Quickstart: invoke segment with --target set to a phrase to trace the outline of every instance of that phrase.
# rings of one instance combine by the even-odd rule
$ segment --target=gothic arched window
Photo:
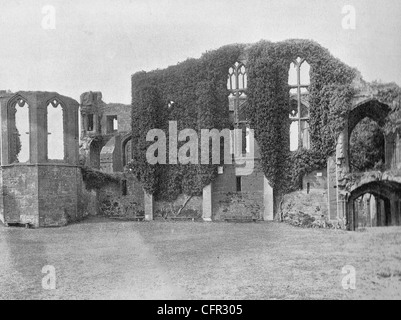
[[[234,123],[235,127],[239,127],[239,114],[241,107],[246,101],[247,79],[247,72],[245,64],[241,62],[236,62],[233,66],[229,68],[227,86],[228,90],[230,91],[229,100],[230,111],[234,111]]]
[[[63,113],[63,107],[57,99],[53,99],[55,100],[50,101],[47,107],[47,132],[48,136],[47,143],[47,147],[48,153],[47,158],[50,160],[64,160],[65,155],[64,150],[64,136]]]
[[[11,104],[12,116],[11,114],[10,148],[10,163],[22,163],[30,161],[30,135],[29,112],[29,107],[26,101],[23,98],[19,97]]]
[[[300,148],[310,149],[309,126],[309,114],[308,91],[310,83],[310,67],[306,60],[298,57],[290,66],[289,75],[290,99],[290,103],[289,118],[291,123],[290,128],[290,150],[294,151]]]

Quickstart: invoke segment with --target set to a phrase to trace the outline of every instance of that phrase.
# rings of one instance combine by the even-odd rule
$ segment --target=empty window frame
[[[110,115],[112,116],[107,116],[106,119],[107,123],[106,124],[107,130],[107,134],[113,133],[117,131],[118,129],[118,124],[117,115]]]
[[[309,109],[307,105],[307,97],[310,80],[310,66],[305,60],[298,57],[290,66],[289,75],[290,99],[290,103],[289,118],[291,123],[290,128],[290,150],[294,151],[300,148],[310,149],[309,126]]]
[[[64,152],[64,136],[63,113],[63,109],[61,104],[57,100],[53,100],[48,104],[47,109],[47,132],[48,136],[47,143],[47,158],[50,160],[64,160],[65,153]]]
[[[92,114],[88,114],[87,117],[87,131],[93,131],[94,129],[94,115]]]
[[[11,163],[20,163],[29,162],[30,156],[30,136],[29,109],[28,105],[24,99],[19,99],[11,106],[15,112],[15,117],[13,122],[11,126],[11,138],[10,149]]]

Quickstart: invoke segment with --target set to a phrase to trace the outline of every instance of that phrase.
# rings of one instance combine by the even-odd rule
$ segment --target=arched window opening
[[[288,80],[290,91],[290,105],[289,116],[291,124],[290,125],[290,150],[295,151],[300,148],[310,149],[309,122],[309,109],[307,101],[308,99],[308,91],[310,80],[310,65],[302,58],[299,57],[290,64]]]
[[[228,74],[227,87],[230,93],[229,96],[229,110],[234,112],[234,124],[237,129],[239,125],[239,114],[241,107],[245,105],[246,99],[247,81],[247,73],[246,66],[240,62],[236,62],[233,66],[229,68]]]
[[[48,153],[48,160],[64,160],[64,136],[63,113],[63,109],[60,103],[56,100],[49,102],[47,109],[47,129],[48,137],[47,141]]]
[[[132,143],[130,138],[129,140],[127,140],[123,146],[123,153],[124,151],[123,158],[123,166],[126,166],[132,159]]]
[[[300,67],[300,84],[305,86],[309,86],[310,82],[310,65],[306,62],[308,61],[303,61],[303,62]],[[307,88],[302,88],[306,90],[307,92]]]
[[[360,171],[366,171],[375,169],[379,169],[385,164],[385,141],[383,132],[379,125],[373,120],[366,117],[357,124],[351,133],[349,147],[349,156],[350,170],[355,172]]]
[[[25,100],[21,99],[15,103],[15,122],[12,131],[12,144],[11,163],[21,163],[28,162],[30,158],[30,138],[29,111],[29,107]]]
[[[297,67],[295,63],[294,62],[290,64],[289,74],[289,78],[288,83],[290,86],[296,86],[298,82]]]

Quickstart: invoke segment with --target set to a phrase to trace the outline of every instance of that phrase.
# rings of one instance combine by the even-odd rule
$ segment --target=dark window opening
[[[107,116],[107,133],[113,133],[117,131],[118,130],[118,126],[117,117],[116,115],[111,115],[113,116]]]
[[[87,125],[87,131],[93,131],[94,127],[94,115],[92,114],[88,114],[87,117],[88,122]]]
[[[354,172],[361,172],[371,170],[381,170],[385,162],[385,142],[383,130],[381,128],[375,121],[368,118],[363,118],[355,127],[350,135],[349,152],[350,170]]]
[[[236,190],[237,192],[241,192],[242,190],[242,181],[241,176],[237,176],[236,179]]]
[[[122,195],[125,196],[127,195],[127,182],[126,180],[122,180]]]

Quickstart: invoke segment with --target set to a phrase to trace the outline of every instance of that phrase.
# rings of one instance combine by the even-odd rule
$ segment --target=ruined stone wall
[[[131,132],[131,106],[122,104],[112,103],[107,104],[101,104],[100,111],[102,115],[100,123],[101,125],[101,134],[104,135],[108,134],[107,131],[107,116],[111,116],[116,115],[118,123],[118,132],[120,133]]]
[[[58,226],[67,224],[69,222],[80,221],[83,217],[82,212],[78,211],[79,203],[79,199],[78,195],[81,190],[82,179],[80,169],[73,166],[55,165],[53,166],[38,166],[38,171],[39,191],[38,198],[40,213],[40,226]]]
[[[4,213],[3,196],[3,192],[0,192],[0,222],[4,223]],[[2,168],[0,166],[0,190],[3,190],[2,182],[2,178],[3,172]]]
[[[307,190],[309,184],[309,189],[323,190],[327,189],[327,170],[325,167],[324,169],[310,172],[303,177],[302,184],[302,188],[303,190]]]
[[[84,217],[89,216],[95,216],[99,214],[99,208],[98,193],[94,190],[87,190],[85,186],[85,183],[82,183],[81,186],[79,196],[79,200],[78,207],[80,212],[82,212],[82,216]]]
[[[285,195],[281,204],[281,218],[283,221],[296,226],[309,227],[328,227],[333,224],[329,222],[327,200],[327,190],[312,189],[308,195],[306,190],[298,191]]]
[[[401,170],[401,137],[399,133],[394,133],[386,137],[386,162],[388,166],[387,167],[391,170]]]
[[[181,194],[176,200],[171,202],[165,201],[155,201],[154,212],[154,217],[182,217],[200,218],[202,214],[202,196],[194,196],[190,198],[188,196]],[[184,208],[180,212],[179,216],[178,213],[181,208]]]
[[[99,204],[99,213],[106,216],[115,216],[127,218],[144,215],[144,192],[139,182],[134,178],[126,179],[126,195],[124,195],[124,187],[123,182],[111,182],[104,185],[101,189],[97,191]]]
[[[12,166],[3,166],[2,171],[2,184],[3,198],[4,220],[8,223],[30,223],[39,227],[39,209],[37,181],[38,181],[38,167],[34,165],[14,165]]]
[[[264,202],[264,176],[259,162],[255,160],[255,166],[253,174],[241,177],[241,192],[237,192],[237,183],[234,165],[225,165],[223,174],[219,175],[212,185],[212,200],[213,220],[219,220],[223,219],[226,217],[231,217],[252,216],[258,218],[263,218]]]

